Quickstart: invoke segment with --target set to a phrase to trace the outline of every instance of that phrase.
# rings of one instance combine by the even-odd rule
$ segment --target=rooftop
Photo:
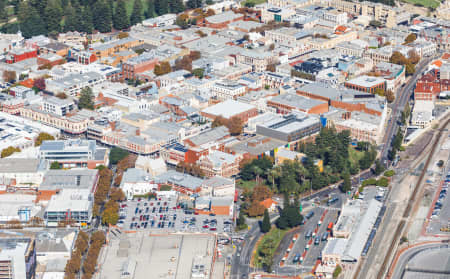
[[[240,114],[246,112],[250,110],[255,109],[255,106],[233,100],[227,100],[225,101],[211,106],[203,110],[202,112],[208,114],[216,116],[221,116],[228,119]]]
[[[304,97],[296,94],[286,93],[287,94],[282,94],[275,97],[271,99],[271,102],[277,103],[298,109],[301,111],[308,111],[313,108],[319,105],[326,104],[326,102],[321,101]]]
[[[70,170],[49,170],[45,175],[42,183],[39,188],[41,190],[47,190],[70,189],[85,189],[94,190],[95,185],[96,186],[98,170],[84,169],[78,170],[72,169]]]

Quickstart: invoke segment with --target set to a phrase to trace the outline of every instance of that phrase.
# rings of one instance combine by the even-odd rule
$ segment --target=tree
[[[272,194],[270,190],[267,186],[261,185],[259,186],[255,186],[253,189],[252,198],[251,196],[252,202],[259,202],[269,198],[273,195]]]
[[[379,175],[385,170],[384,166],[381,164],[380,160],[377,159],[375,162],[375,165],[374,174],[378,176]]]
[[[155,4],[154,0],[148,0],[147,8],[148,7],[146,14],[146,18],[150,18],[154,17],[155,11]]]
[[[390,103],[392,103],[395,99],[395,95],[393,91],[391,90],[387,90],[385,93],[386,100]]]
[[[333,271],[333,279],[338,278],[340,274],[342,271],[342,269],[340,265],[338,265],[334,268],[336,269]]]
[[[113,147],[110,151],[109,158],[110,163],[114,165],[116,164],[121,160],[125,158],[125,157],[129,155],[129,152],[123,149],[117,147]]]
[[[201,53],[198,51],[191,51],[189,54],[189,56],[193,62],[194,61],[197,60],[201,58]]]
[[[77,25],[78,27],[76,12],[74,8],[71,4],[70,1],[67,7],[65,7],[65,17],[64,24],[63,28],[64,32],[73,31],[77,30]]]
[[[265,208],[259,201],[254,201],[250,206],[248,211],[248,215],[251,217],[261,216],[264,214]]]
[[[127,38],[129,37],[129,33],[125,32],[121,32],[117,35],[118,39],[122,39]]]
[[[166,0],[155,0],[154,5],[154,7],[156,14],[161,15],[167,14],[169,12],[169,8],[168,1]]]
[[[344,193],[346,193],[351,190],[352,184],[351,186],[351,181],[349,172],[347,171],[343,173],[343,183],[341,187],[341,191]]]
[[[186,55],[182,57],[177,59],[175,62],[175,70],[180,70],[185,69],[183,70],[191,71],[192,69],[192,62],[191,58],[187,55]]]
[[[385,94],[385,90],[381,88],[376,88],[374,91],[375,94],[380,96],[384,96]]]
[[[405,39],[404,44],[408,44],[413,42],[417,39],[417,35],[414,33],[412,33],[408,35]]]
[[[184,11],[185,9],[185,8],[184,4],[182,0],[169,0],[168,5],[169,3],[169,9],[171,13],[175,13],[177,14]]]
[[[159,76],[162,75],[169,73],[172,71],[171,67],[169,63],[169,62],[164,61],[156,65],[154,71],[155,75]]]
[[[16,80],[17,78],[16,72],[14,71],[4,70],[3,73],[2,78],[3,76],[3,81],[7,82],[11,82],[10,83]]]
[[[78,9],[81,10],[81,14],[77,14],[78,17],[77,22],[80,26],[78,27],[79,31],[84,32],[91,35],[94,27],[93,22],[93,15],[92,10],[88,7],[86,6]]]
[[[274,64],[268,64],[266,67],[266,71],[275,72],[276,72],[276,65]]]
[[[246,220],[246,218],[245,218],[243,210],[241,209],[239,213],[239,216],[236,222],[237,228],[239,230],[243,229],[247,227]]]
[[[11,155],[16,152],[20,152],[21,150],[20,148],[12,147],[14,146],[10,146],[6,148],[1,151],[1,158],[5,158],[10,156]]]
[[[38,78],[34,80],[33,86],[39,89],[40,90],[44,90],[46,89],[46,85],[45,80],[44,78]]]
[[[410,63],[407,63],[406,66],[406,75],[413,75],[415,72],[415,68],[414,64]]]
[[[112,190],[110,195],[110,199],[117,202],[117,201],[121,201],[125,200],[125,195],[121,189],[120,188],[116,188]]]
[[[92,90],[90,87],[86,87],[81,90],[79,101],[78,104],[79,109],[86,109],[93,110],[94,108],[94,104],[93,100],[94,96],[93,95]]]
[[[66,99],[69,97],[63,92],[59,92],[61,93],[58,93],[54,96],[60,99]]]
[[[98,30],[99,32],[104,33],[109,32],[111,31],[112,19],[112,11],[109,6],[108,3],[107,4],[105,0],[96,1],[93,7],[93,20],[94,28]]]
[[[206,18],[207,17],[215,15],[215,11],[212,9],[208,9],[206,13],[205,14]]]
[[[6,22],[7,22],[8,18],[8,16],[6,6],[6,0],[0,0],[0,21],[1,23]]]
[[[267,209],[265,209],[264,214],[264,216],[261,225],[261,232],[266,233],[270,231],[271,227],[270,219],[269,214]]]
[[[134,3],[132,12],[130,18],[130,23],[132,26],[138,23],[142,22],[143,18],[142,16],[142,12],[143,8],[141,0],[135,0]]]
[[[408,63],[408,59],[401,53],[397,51],[394,51],[391,57],[389,62],[395,64],[404,65]]]
[[[114,28],[120,30],[127,29],[130,25],[129,18],[127,14],[125,1],[123,0],[118,0],[113,19]]]
[[[54,169],[58,170],[56,169],[61,169],[61,167],[58,161],[53,161],[50,166],[50,169]]]
[[[375,20],[371,20],[369,23],[369,25],[375,28],[378,28],[382,26],[383,24],[379,21]]]
[[[46,24],[41,17],[39,12],[33,7],[29,5],[28,1],[23,1],[19,6],[18,16],[20,27],[21,32],[25,38],[29,38],[36,35],[47,34]]]
[[[35,146],[39,146],[41,145],[43,141],[50,141],[55,140],[54,136],[51,135],[45,132],[41,132],[35,140]]]
[[[243,129],[243,123],[241,119],[239,117],[235,116],[231,118],[229,122],[229,125],[227,126],[229,130],[231,135],[238,135],[242,133]]]
[[[202,79],[204,76],[204,69],[202,68],[197,68],[193,70],[192,73],[194,75],[200,79]]]
[[[117,224],[119,218],[117,210],[114,209],[116,208],[108,207],[110,208],[105,208],[102,215],[102,223],[106,225],[111,224],[109,225],[113,225]]]
[[[54,31],[60,32],[60,24],[62,19],[63,13],[60,0],[48,0],[47,5],[44,11],[44,16],[45,16],[47,32]]]

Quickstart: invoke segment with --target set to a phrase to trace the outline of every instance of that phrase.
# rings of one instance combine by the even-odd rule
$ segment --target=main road
[[[426,69],[433,58],[431,57],[423,60],[416,66],[416,70],[414,74],[410,78],[406,84],[400,89],[391,107],[391,117],[388,123],[385,135],[383,139],[383,144],[380,156],[382,162],[387,162],[388,158],[388,152],[390,148],[392,140],[398,128],[399,112],[403,111],[412,94],[417,80],[423,73]]]

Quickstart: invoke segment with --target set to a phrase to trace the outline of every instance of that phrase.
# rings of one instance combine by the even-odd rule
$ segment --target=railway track
[[[415,186],[412,194],[403,214],[402,219],[395,230],[394,237],[390,244],[387,254],[384,258],[384,260],[377,274],[376,278],[383,278],[390,261],[392,254],[396,249],[397,242],[399,241],[399,237],[402,233],[405,227],[406,223],[406,219],[409,218],[414,204],[416,201],[422,181],[426,173],[435,151],[442,136],[443,131],[447,127],[450,122],[449,118],[439,130],[439,132],[434,142],[430,154],[428,157]]]

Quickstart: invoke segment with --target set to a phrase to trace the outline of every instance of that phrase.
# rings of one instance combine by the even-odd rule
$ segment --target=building
[[[36,58],[37,56],[37,50],[35,49],[17,48],[13,48],[13,49],[9,51],[6,57],[6,63],[11,64],[15,63],[32,58]]]
[[[373,72],[379,77],[383,78],[386,82],[386,90],[390,90],[395,92],[398,89],[404,84],[405,80],[405,66],[401,65],[394,64],[386,62],[379,62],[374,68]]]
[[[201,186],[201,190],[200,195],[204,196],[227,197],[234,197],[235,193],[235,181],[234,179],[230,179],[219,176],[214,176],[203,181],[202,185]]]
[[[172,189],[178,192],[190,194],[197,193],[201,191],[201,186],[203,182],[203,179],[184,173],[181,173],[174,170],[170,170],[155,177],[154,176],[154,181],[159,185],[168,185],[172,187]]]
[[[97,188],[98,178],[98,170],[80,169],[73,169],[69,170],[48,170],[45,174],[42,182],[38,188],[37,195],[37,200],[42,201],[46,201],[50,200],[52,196],[65,189],[82,190],[87,190],[93,194],[94,194]]]
[[[275,154],[275,164],[278,165],[282,164],[283,162],[287,160],[292,161],[297,160],[301,161],[306,156],[305,154],[294,151],[289,150],[291,149],[283,148],[279,148]]]
[[[234,197],[212,197],[211,200],[211,207],[210,211],[214,214],[219,215],[223,215],[227,216],[232,217],[234,213]]]
[[[39,159],[23,158],[2,158],[0,161],[0,184],[7,187],[22,188],[36,188],[42,183],[45,171],[47,170],[47,162]]]
[[[78,73],[71,73],[61,78],[51,80],[49,79],[46,80],[46,90],[54,93],[58,93],[63,92],[70,96],[75,96],[79,95],[82,89],[86,87],[92,87],[96,85],[100,84],[106,81],[106,78],[100,74],[96,72],[87,72],[82,74]]]
[[[277,56],[270,52],[262,51],[255,50],[243,49],[236,54],[236,62],[238,63],[252,66],[252,71],[258,72],[262,72],[266,71],[268,65],[276,63],[278,60]]]
[[[442,77],[440,77],[440,72],[437,70],[433,70],[423,75],[416,83],[414,91],[414,98],[417,102],[419,100],[427,101],[431,101],[436,99],[441,92],[450,90],[450,79],[443,79],[447,76],[446,71],[446,67],[443,67],[442,71],[443,73]]]
[[[277,117],[256,126],[256,132],[257,134],[277,139],[282,141],[289,142],[295,142],[314,134],[319,132],[322,126],[320,122],[319,118],[300,113],[293,114]]]
[[[145,52],[142,54],[135,57],[129,59],[122,64],[122,72],[123,78],[128,79],[136,79],[137,75],[147,71],[153,70],[158,62],[158,58],[155,55],[155,51]]]
[[[35,92],[30,88],[19,85],[9,89],[10,94],[16,98],[25,99],[28,97],[34,96],[35,94]]]
[[[230,23],[242,20],[244,19],[244,15],[243,15],[239,13],[235,13],[232,11],[228,11],[213,15],[205,18],[204,21],[205,26],[210,28],[217,29],[222,29],[227,28]]]
[[[89,189],[63,189],[58,193],[52,196],[44,213],[44,220],[47,227],[54,227],[63,224],[71,224],[83,227],[85,227],[91,223],[93,203],[94,198],[93,195]]]
[[[70,98],[62,99],[55,97],[51,97],[43,98],[42,106],[43,110],[43,111],[61,116],[65,116],[68,114],[72,113],[76,108],[74,100]]]
[[[41,106],[37,105],[30,105],[24,107],[20,109],[20,116],[46,125],[60,130],[66,133],[73,134],[81,134],[86,132],[89,124],[93,122],[93,120],[97,115],[97,113],[89,110],[84,109],[71,114],[66,116],[59,116],[42,110]]]
[[[268,106],[276,108],[277,112],[283,114],[288,114],[293,111],[297,111],[306,113],[311,114],[319,114],[324,113],[328,111],[328,103],[314,99],[307,98],[299,95],[290,93],[285,93],[287,94],[282,94],[275,97],[268,101],[267,104]]]
[[[134,47],[141,45],[144,43],[143,41],[132,37],[125,37],[127,38],[120,39],[113,41],[102,43],[94,44],[89,46],[89,51],[92,53],[100,60],[106,57],[110,56],[115,53],[133,48]]]
[[[423,129],[424,128],[429,126],[434,119],[433,111],[434,109],[434,102],[430,100],[416,100],[414,104],[414,107],[412,112],[411,123],[413,125]]]
[[[163,158],[161,157],[154,159],[150,157],[142,156],[138,156],[135,165],[136,168],[141,169],[147,172],[148,173],[153,177],[163,173],[167,171],[167,167],[165,162]]]
[[[257,135],[257,136],[252,137],[241,140],[237,140],[232,141],[226,145],[224,150],[229,153],[239,155],[246,159],[254,159],[259,158],[263,156],[273,156],[277,153],[277,149],[282,147],[286,145],[286,142],[282,141],[272,138],[264,136]]]
[[[377,89],[384,91],[387,89],[386,82],[387,81],[383,78],[363,75],[350,80],[344,83],[345,87],[355,90],[370,93],[375,94]]]
[[[223,80],[214,83],[211,88],[211,93],[216,99],[221,101],[230,100],[236,99],[239,96],[243,96],[246,92],[246,87],[242,85],[235,81],[229,80]]]
[[[100,148],[96,146],[96,142],[93,140],[83,140],[80,139],[76,140],[52,141],[44,141],[40,147],[39,152],[39,158],[53,162],[57,162],[64,168],[85,167],[93,169],[100,165],[104,165],[107,166],[109,161],[108,156],[109,153],[107,148]]]
[[[143,21],[142,20],[142,25],[146,27],[162,27],[169,26],[174,24],[177,16],[176,14],[166,14],[154,18],[150,18]]]
[[[275,212],[275,211],[277,207],[278,203],[270,198],[269,198],[260,202],[261,205],[271,213],[271,212]]]
[[[9,279],[31,279],[35,278],[36,266],[36,256],[35,241],[33,238],[25,237],[18,237],[23,234],[17,233],[18,236],[11,237],[11,234],[5,237],[3,235],[0,239],[0,278]],[[13,231],[12,235],[16,235]]]
[[[0,223],[7,224],[12,221],[17,221],[21,223],[25,223],[29,222],[32,218],[37,217],[42,214],[42,207],[39,205],[35,205],[36,197],[35,195],[15,193],[4,193],[0,195]]]
[[[215,150],[210,152],[206,155],[201,156],[196,163],[207,177],[221,176],[226,177],[231,177],[237,175],[239,172],[239,163],[241,160],[240,156],[230,154],[220,151]]]
[[[247,123],[248,119],[259,114],[255,106],[248,104],[232,100],[226,100],[226,101],[213,105],[201,111],[201,115],[212,120],[220,116],[226,119],[236,118],[235,117],[240,119],[242,123]]]
[[[137,168],[128,168],[124,173],[121,182],[120,187],[124,193],[127,199],[130,200],[136,195],[145,195],[152,192],[158,190],[158,186],[153,180],[149,173],[141,169]]]

